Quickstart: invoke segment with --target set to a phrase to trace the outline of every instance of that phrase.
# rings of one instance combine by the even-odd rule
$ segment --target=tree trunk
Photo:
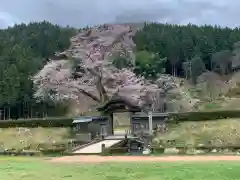
[[[30,118],[32,118],[32,104],[30,104]]]
[[[173,76],[176,77],[176,67],[174,63],[172,66]]]
[[[23,102],[22,105],[21,109],[24,120],[25,118],[26,120],[24,108],[25,106],[25,102]]]
[[[44,115],[45,110],[44,106],[45,108],[45,104],[43,104],[41,110],[42,108],[42,118],[44,118],[45,114]]]
[[[7,119],[6,118],[5,106],[3,109],[3,120]]]
[[[97,83],[96,87],[99,93],[100,98],[100,102],[103,103],[107,101],[108,99],[108,97],[105,89],[103,85],[102,84],[102,79],[103,78],[99,77],[98,76]]]
[[[188,73],[189,73],[188,69],[185,69],[185,78],[187,81],[188,77]]]
[[[190,62],[189,67],[189,78],[192,78],[192,62]]]
[[[30,103],[28,103],[27,106],[27,110],[28,118],[30,118]]]
[[[18,105],[17,108],[17,119],[20,117],[21,105]],[[20,106],[20,107],[19,108],[19,106]]]
[[[8,111],[8,118],[10,121],[11,117],[11,108],[9,106]]]

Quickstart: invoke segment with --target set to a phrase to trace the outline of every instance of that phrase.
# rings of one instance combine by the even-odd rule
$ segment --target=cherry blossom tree
[[[35,97],[45,100],[49,98],[54,101],[59,101],[71,99],[81,102],[81,96],[84,95],[99,103],[104,103],[111,99],[116,97],[121,98],[129,102],[129,103],[143,107],[156,100],[153,98],[149,98],[149,94],[155,94],[161,90],[156,84],[148,82],[145,78],[136,76],[132,69],[125,69],[127,68],[118,69],[114,67],[110,57],[117,52],[123,56],[130,57],[131,63],[134,64],[134,44],[132,40],[132,31],[130,27],[126,25],[102,25],[80,33],[71,39],[72,45],[67,51],[58,54],[59,57],[68,57],[64,60],[52,60],[37,74],[32,78],[36,88]],[[77,61],[77,64],[72,62],[71,59]]]

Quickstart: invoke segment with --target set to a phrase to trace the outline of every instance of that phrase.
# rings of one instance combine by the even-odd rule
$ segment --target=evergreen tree
[[[206,70],[205,65],[203,62],[200,57],[197,56],[193,58],[190,63],[191,63],[191,78],[194,84],[195,82],[196,84],[197,77],[199,76]]]

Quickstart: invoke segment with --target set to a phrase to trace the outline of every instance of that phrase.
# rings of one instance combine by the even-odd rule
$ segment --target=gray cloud
[[[228,26],[232,27],[240,25],[240,21],[238,18],[238,10],[240,7],[240,1],[234,0],[220,0],[216,1],[210,0],[121,0],[117,1],[109,0],[57,0],[20,0],[16,1],[10,0],[6,1],[0,0],[1,4],[0,11],[0,28],[5,28],[6,26],[21,22],[38,21],[45,20],[62,25],[68,25],[76,27],[81,27],[85,26],[110,22],[139,22],[148,20],[172,23],[185,24],[189,22],[199,24],[218,24],[224,26]]]

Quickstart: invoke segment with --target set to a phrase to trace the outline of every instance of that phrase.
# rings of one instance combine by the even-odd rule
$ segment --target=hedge
[[[110,155],[114,155],[125,154],[128,152],[128,148],[126,147],[117,147],[119,148],[114,148],[104,149],[104,151],[100,154],[106,156]]]
[[[193,121],[197,121],[214,120],[228,118],[240,118],[240,110],[223,110],[221,111],[206,111],[202,112],[202,111],[198,112],[194,112],[174,113],[169,113],[170,120],[168,120],[174,122]],[[29,119],[9,120],[1,120],[0,123],[0,128],[21,127],[68,127],[72,126],[73,118],[69,117],[49,118],[51,117],[43,119],[42,118],[36,119]]]
[[[203,111],[198,112],[194,112],[176,113],[169,113],[170,119],[170,121],[180,122],[187,121],[197,121],[214,120],[220,119],[233,118],[239,118],[240,116],[240,110],[223,110],[221,111],[207,111],[201,112]]]
[[[73,119],[68,117],[62,117],[60,118],[55,118],[37,119],[33,119],[9,120],[1,120],[0,123],[0,128],[4,128],[19,127],[28,127],[32,128],[37,127],[68,127],[72,126]]]

